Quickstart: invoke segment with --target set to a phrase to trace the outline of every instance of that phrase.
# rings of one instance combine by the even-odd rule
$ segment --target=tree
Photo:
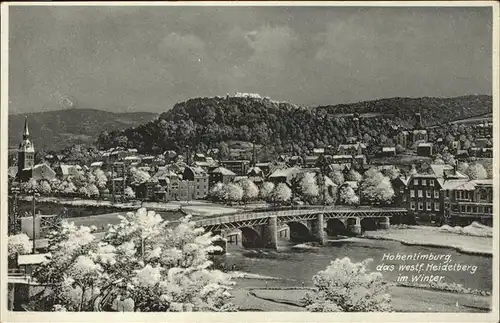
[[[78,189],[78,194],[82,197],[90,197],[90,193],[87,187],[88,186],[83,186]]]
[[[61,194],[66,195],[71,195],[77,192],[77,188],[76,187],[73,183],[66,180],[66,181],[61,182],[58,188],[58,190]]]
[[[136,196],[134,190],[129,186],[127,186],[124,191],[124,194],[127,199],[134,199]]]
[[[19,234],[8,236],[8,257],[11,259],[16,257],[16,255],[20,255],[27,254],[31,252],[31,244],[30,239],[26,234],[22,233]]]
[[[226,185],[220,182],[217,182],[210,190],[209,194],[209,198],[210,198],[215,201],[223,201],[227,200],[227,192]]]
[[[259,194],[259,190],[257,186],[254,182],[249,179],[242,179],[238,184],[243,190],[243,200],[245,201],[249,201],[257,198]]]
[[[455,165],[456,161],[453,155],[447,151],[444,151],[442,155],[442,160],[447,164],[451,165]]]
[[[484,179],[488,178],[488,174],[486,170],[483,165],[478,163],[474,163],[468,167],[465,173],[471,180]]]
[[[386,168],[382,171],[383,175],[388,177],[392,180],[393,180],[399,177],[401,173],[400,169],[393,165],[389,166],[391,167]]]
[[[300,186],[304,199],[310,201],[315,198],[319,196],[319,189],[318,185],[316,181],[316,176],[315,174],[310,172],[305,172],[300,182]]]
[[[88,192],[89,197],[96,198],[100,197],[99,196],[99,190],[95,184],[88,184],[86,188]]]
[[[344,176],[342,172],[338,170],[334,170],[330,175],[330,177],[335,184],[339,186],[343,184],[345,180],[344,181]]]
[[[51,185],[50,185],[48,181],[44,180],[40,182],[39,189],[40,194],[45,195],[50,195],[52,191]]]
[[[313,277],[314,289],[312,293],[306,294],[305,302],[307,310],[313,312],[392,312],[391,297],[388,293],[388,289],[389,285],[383,280],[383,275],[379,272],[369,272],[368,264],[373,261],[371,258],[359,263],[353,263],[348,257],[332,261],[328,267]]]
[[[30,180],[26,182],[21,184],[21,191],[26,194],[31,194],[39,189],[39,183],[33,178],[30,179]]]
[[[262,185],[260,192],[260,197],[264,200],[266,201],[270,199],[275,186],[274,183],[270,182],[264,182]]]
[[[466,162],[459,162],[457,166],[457,170],[462,173],[465,174],[466,174],[467,169],[469,168],[469,164]]]
[[[151,178],[150,174],[142,170],[140,170],[134,167],[131,167],[129,172],[131,175],[131,184],[135,185],[139,185],[146,182],[147,181]]]
[[[108,180],[106,175],[103,170],[99,169],[97,169],[94,171],[94,175],[96,180],[96,184],[99,189],[102,190],[105,188]]]
[[[222,249],[213,245],[216,238],[195,225],[190,216],[184,217],[177,226],[171,227],[156,213],[143,208],[134,213],[130,212],[121,217],[121,223],[109,227],[102,240],[98,242],[89,227],[77,227],[73,224],[63,220],[60,231],[54,231],[49,234],[49,243],[50,257],[35,270],[33,277],[42,284],[50,284],[52,292],[46,299],[38,298],[34,305],[37,310],[95,311],[117,309],[126,304],[129,310],[145,312],[176,311],[228,311],[236,309],[229,302],[229,291],[233,283],[229,276],[219,271],[210,269],[212,263],[209,259],[210,254]]]
[[[234,202],[238,202],[242,200],[243,196],[244,193],[242,188],[238,185],[234,183],[229,183],[226,187],[227,194],[226,194],[228,202],[229,201]]]
[[[361,184],[361,190],[363,198],[370,202],[381,203],[386,203],[390,201],[394,195],[394,191],[390,179],[374,168],[370,168],[365,174],[364,180]]]
[[[339,198],[342,204],[343,203],[349,205],[354,205],[359,204],[359,198],[356,194],[354,190],[351,186],[345,185],[340,190],[339,194]]]
[[[352,181],[361,182],[363,178],[361,174],[359,174],[356,170],[352,169],[350,169],[346,175],[345,179],[348,181]]]
[[[279,204],[287,202],[291,199],[292,193],[291,189],[287,185],[283,183],[279,183],[274,189],[272,195],[274,202],[278,203]]]

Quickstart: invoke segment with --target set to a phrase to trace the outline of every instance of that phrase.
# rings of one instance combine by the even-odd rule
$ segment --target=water
[[[389,265],[395,265],[394,271],[383,271],[384,279],[396,282],[399,273],[412,277],[410,272],[400,272],[398,266],[405,263],[404,261],[381,261],[384,253],[415,254],[413,253],[451,255],[451,260],[450,264],[459,263],[463,265],[476,265],[477,269],[474,274],[462,271],[448,272],[441,271],[435,272],[428,271],[424,273],[445,276],[443,282],[460,284],[468,288],[491,291],[492,287],[492,258],[458,253],[453,249],[416,246],[407,246],[395,241],[360,239],[353,239],[346,241],[335,241],[330,240],[326,246],[307,250],[290,248],[295,244],[285,241],[280,241],[280,251],[264,250],[251,250],[228,244],[228,253],[225,257],[225,264],[231,268],[234,264],[238,271],[255,274],[282,278],[284,281],[267,281],[268,286],[308,286],[312,285],[312,278],[317,272],[326,268],[330,262],[338,258],[348,257],[353,261],[358,262],[370,257],[374,260],[370,265],[370,270],[376,270],[378,265],[384,264]],[[444,261],[425,261],[419,262],[439,264]],[[419,261],[406,261],[406,264],[415,264]]]

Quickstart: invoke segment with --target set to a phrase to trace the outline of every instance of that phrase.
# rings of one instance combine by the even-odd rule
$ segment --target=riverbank
[[[441,248],[452,248],[461,253],[473,255],[492,257],[493,253],[493,241],[492,237],[475,236],[442,231],[435,227],[417,226],[394,226],[385,230],[371,231],[367,231],[361,236],[364,238],[379,240],[388,240],[397,241],[406,245],[412,245]]]
[[[486,296],[463,294],[408,287],[392,286],[389,291],[392,297],[392,302],[395,312],[455,312],[482,313],[490,311],[491,307],[491,297]],[[310,287],[269,287],[263,286],[263,280],[247,279],[237,279],[237,285],[232,292],[234,297],[233,302],[240,307],[241,311],[294,311],[301,312],[306,311],[302,300],[311,289]]]
[[[110,213],[120,211],[132,211],[142,207],[159,212],[177,211],[182,210],[183,212],[201,216],[208,216],[238,212],[245,209],[242,207],[232,207],[205,201],[181,201],[159,202],[144,202],[136,201],[113,203],[111,201],[103,200],[76,199],[49,197],[36,197],[37,205],[50,204],[62,207],[75,207],[96,208],[105,209],[104,213]],[[32,196],[20,196],[18,201],[31,202]],[[246,208],[249,209],[261,206],[259,205],[247,205]]]

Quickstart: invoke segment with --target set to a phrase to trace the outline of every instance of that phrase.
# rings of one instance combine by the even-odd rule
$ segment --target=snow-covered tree
[[[389,286],[383,279],[383,275],[379,272],[369,272],[368,264],[373,260],[371,258],[359,263],[353,263],[347,256],[346,258],[333,260],[328,267],[313,277],[314,288],[313,292],[306,294],[305,300],[307,310],[314,312],[392,312],[391,297],[388,291]]]
[[[38,191],[39,187],[39,183],[33,178],[30,179],[30,180],[26,182],[21,184],[21,191],[26,194],[31,194],[35,191]]]
[[[319,196],[320,191],[316,180],[316,176],[315,174],[310,172],[305,172],[300,182],[300,186],[302,194],[305,200],[309,200],[309,201],[314,198]]]
[[[362,176],[362,175],[355,170],[354,169],[350,169],[346,175],[344,180],[351,181],[361,182],[363,177]]]
[[[222,182],[218,182],[214,185],[213,185],[209,192],[209,198],[215,201],[223,201],[227,200],[227,195],[226,184],[225,186]]]
[[[90,197],[90,193],[87,187],[88,186],[83,186],[78,189],[78,194],[82,197]]]
[[[106,175],[105,172],[100,169],[96,169],[94,172],[94,175],[96,180],[96,184],[99,189],[102,190],[106,188],[106,185],[108,180]]]
[[[456,161],[454,155],[447,151],[444,151],[442,155],[442,160],[447,164],[451,165],[455,165]]]
[[[243,199],[244,201],[248,201],[253,200],[257,198],[259,194],[259,190],[257,186],[254,182],[249,179],[242,179],[242,180],[238,182],[239,186],[243,189]]]
[[[260,196],[263,200],[267,200],[266,201],[270,199],[275,186],[274,183],[270,182],[264,182],[261,188],[260,192]]]
[[[340,202],[344,204],[351,205],[359,204],[359,198],[356,194],[356,193],[352,187],[345,185],[347,186],[343,186],[340,190],[339,195]]]
[[[462,173],[465,174],[466,174],[467,169],[469,168],[469,164],[466,162],[459,162],[457,166],[457,170]]]
[[[73,194],[77,192],[77,188],[76,187],[72,182],[66,181],[62,181],[59,186],[58,189],[59,192],[64,195],[69,195]]]
[[[272,195],[274,202],[278,203],[282,203],[290,201],[292,194],[292,193],[291,189],[287,185],[283,183],[279,183],[274,189],[272,193]]]
[[[8,237],[8,254],[9,258],[13,258],[17,255],[28,254],[31,250],[31,245],[29,237],[26,234],[23,233],[14,235]]]
[[[45,180],[42,180],[39,185],[39,189],[38,189],[40,194],[45,195],[50,195],[52,191],[52,190],[51,186],[49,182]]]
[[[124,194],[127,199],[134,199],[136,196],[134,190],[129,186],[127,186],[124,191]]]
[[[488,174],[486,170],[483,165],[478,163],[474,163],[468,167],[465,173],[471,180],[481,179],[485,179],[488,178]]]
[[[88,184],[87,187],[86,187],[89,194],[89,197],[95,198],[99,197],[99,190],[95,183],[91,183],[93,184]]]
[[[234,183],[228,183],[230,184],[226,185],[226,191],[227,199],[232,202],[238,202],[242,200],[243,196],[243,189],[238,185]]]
[[[331,173],[330,172],[330,177],[333,182],[337,185],[339,186],[343,184],[345,180],[342,172],[338,170],[336,170]]]
[[[139,185],[147,181],[151,178],[150,174],[142,170],[140,170],[134,167],[131,167],[129,172],[132,178],[131,179],[131,183],[134,185]]]
[[[219,271],[210,269],[209,253],[221,250],[213,244],[216,238],[202,228],[198,228],[188,215],[177,226],[172,227],[157,214],[143,208],[134,213],[130,212],[122,218],[119,224],[109,227],[102,241],[98,242],[88,227],[77,228],[74,224],[63,221],[60,232],[51,232],[49,239],[50,257],[35,271],[34,276],[40,283],[51,283],[53,292],[45,303],[38,302],[39,310],[55,310],[54,305],[60,310],[77,311],[118,310],[124,309],[144,312],[175,311],[227,311],[234,310],[234,306],[229,303],[231,283],[230,276]]]
[[[382,171],[383,175],[389,177],[389,179],[393,180],[399,177],[401,173],[400,169],[393,165],[389,166],[391,167],[386,168]]]
[[[372,202],[376,202],[387,203],[392,199],[394,195],[394,191],[389,177],[385,176],[375,168],[370,168],[365,174],[364,180],[361,184],[361,191],[362,197],[368,201]]]

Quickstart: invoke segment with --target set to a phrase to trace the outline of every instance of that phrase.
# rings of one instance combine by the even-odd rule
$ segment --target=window
[[[418,210],[423,210],[423,202],[418,202]]]
[[[477,213],[477,206],[473,206],[472,208],[472,212],[475,213]]]
[[[439,198],[439,190],[434,190],[434,198]]]
[[[461,208],[461,212],[465,213],[466,211],[466,206],[462,205]]]
[[[410,190],[410,197],[415,197],[415,191],[414,190]]]
[[[430,179],[432,180],[429,180],[429,184],[430,186],[434,186],[434,180]]]
[[[414,183],[415,186],[418,185],[418,179],[416,179],[415,178]]]
[[[435,202],[434,205],[434,209],[435,211],[439,211],[439,202]]]
[[[426,202],[426,209],[427,211],[431,211],[432,207],[431,209],[431,202]]]
[[[403,201],[407,201],[407,196],[405,195],[403,195]]]
[[[411,210],[415,210],[415,202],[410,202],[410,208]]]
[[[455,191],[455,199],[459,199],[459,195],[460,197],[459,192],[459,191]]]
[[[426,196],[427,198],[431,198],[431,190],[426,190]]]
[[[423,197],[423,191],[422,190],[418,190],[418,197]]]
[[[422,179],[422,186],[426,186],[427,185],[427,181],[424,179]]]

